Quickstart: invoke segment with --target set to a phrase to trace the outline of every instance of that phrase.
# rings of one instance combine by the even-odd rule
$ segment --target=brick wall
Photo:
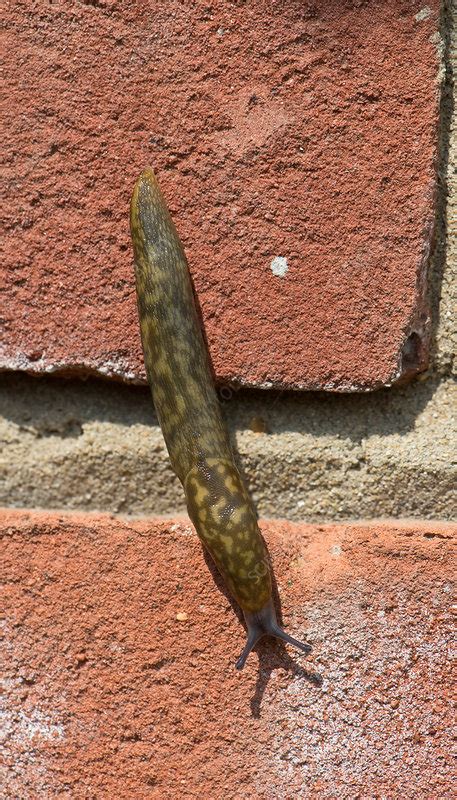
[[[134,179],[148,162],[156,168],[187,250],[216,373],[223,380],[249,386],[357,390],[388,385],[426,365],[429,342],[429,315],[425,281],[435,213],[439,87],[439,3],[435,0],[423,8],[411,0],[376,3],[318,2],[291,6],[273,2],[195,4],[192,9],[173,1],[164,3],[19,3],[12,7],[6,33],[10,122],[6,137],[7,265],[14,278],[8,284],[3,367],[42,372],[73,370],[144,381],[135,305],[127,210]]]
[[[451,96],[455,47],[451,4],[408,0],[216,3],[19,1],[6,7],[5,258],[4,325],[0,347],[0,495],[6,587],[6,798],[237,798],[451,798],[448,731],[451,721],[448,669],[451,621],[451,546],[456,533],[454,388],[456,235],[455,130]],[[173,474],[145,382],[136,310],[127,205],[135,178],[147,162],[155,167],[188,256],[230,435],[244,476],[255,501],[275,572],[278,606],[288,630],[313,645],[307,657],[264,638],[241,674],[232,667],[245,638],[239,610],[229,598],[215,569],[207,562],[184,510],[182,490]]]

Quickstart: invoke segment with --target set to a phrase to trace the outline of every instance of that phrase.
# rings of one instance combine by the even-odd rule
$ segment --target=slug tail
[[[277,621],[276,614],[272,601],[271,601],[258,612],[244,612],[245,619],[248,631],[248,636],[246,644],[241,654],[235,664],[237,670],[243,669],[249,654],[260,639],[264,636],[270,635],[283,641],[306,653],[311,651],[311,646],[295,639],[285,632],[279,625]]]

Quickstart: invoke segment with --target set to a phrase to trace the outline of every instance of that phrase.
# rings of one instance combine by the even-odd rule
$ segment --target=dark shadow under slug
[[[311,648],[287,635],[278,624],[272,598],[272,582],[267,551],[259,530],[255,510],[234,462],[226,429],[215,390],[208,355],[196,309],[192,286],[184,251],[153,171],[146,168],[136,183],[131,202],[131,232],[134,251],[137,294],[141,333],[147,376],[173,469],[183,485],[189,515],[202,542],[216,564],[228,588],[243,610],[248,632],[247,643],[236,663],[236,669],[242,669],[250,652],[261,637],[268,635],[278,638],[307,653]]]

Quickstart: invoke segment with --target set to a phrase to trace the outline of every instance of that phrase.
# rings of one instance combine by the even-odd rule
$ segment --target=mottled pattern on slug
[[[255,611],[265,606],[271,595],[271,581],[266,549],[260,534],[254,509],[234,464],[228,437],[215,391],[206,347],[197,313],[186,259],[176,231],[152,170],[145,170],[136,184],[131,203],[131,228],[134,250],[139,315],[146,369],[156,409],[173,468],[184,486],[190,516],[203,543],[212,556],[232,593],[246,612]]]
[[[188,512],[204,544],[211,554],[232,593],[244,610],[252,611],[260,609],[268,602],[271,592],[270,572],[267,552],[259,531],[255,513],[238,471],[233,463],[221,459],[209,458],[198,463],[188,474],[185,484]]]
[[[176,230],[153,172],[149,169],[143,172],[135,186],[131,206],[131,230],[134,249],[137,293],[141,332],[147,375],[152,391],[155,406],[174,470],[182,482],[198,458],[213,456],[231,459],[229,442],[215,391],[205,343],[197,313],[186,258]]]

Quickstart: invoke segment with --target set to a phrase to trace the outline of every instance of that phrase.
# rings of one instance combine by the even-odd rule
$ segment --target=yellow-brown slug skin
[[[272,590],[268,554],[259,530],[255,510],[234,462],[226,429],[215,390],[208,355],[197,312],[186,257],[173,222],[153,171],[147,167],[140,176],[135,186],[131,202],[131,224],[139,317],[147,377],[173,469],[184,487],[189,515],[202,542],[214,560],[229,589],[243,610],[248,628],[248,642],[236,665],[239,670],[243,667],[248,654],[259,638],[266,634],[277,636],[306,651],[309,647],[289,637],[278,625],[271,596]]]
[[[183,248],[152,169],[145,169],[136,184],[131,201],[131,232],[134,250],[136,283],[141,333],[147,376],[152,392],[155,406],[173,468],[182,483],[198,459],[221,456],[230,458],[230,448],[213,383],[207,352],[196,310],[188,267]]]

